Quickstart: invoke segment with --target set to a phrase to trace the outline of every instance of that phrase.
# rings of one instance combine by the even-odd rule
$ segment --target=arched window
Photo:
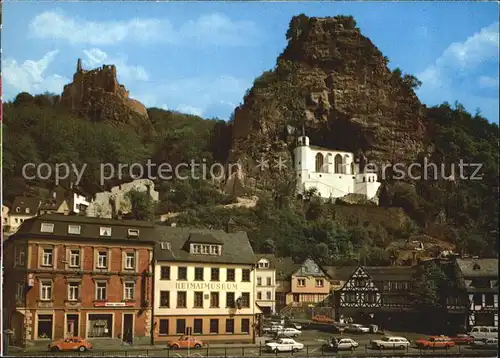
[[[364,176],[362,179],[363,183],[364,182],[366,181]]]
[[[355,166],[354,162],[351,162],[350,169],[351,167],[351,174],[358,174],[356,173],[355,172]]]
[[[344,173],[343,162],[342,156],[339,154],[338,153],[335,157],[335,173],[339,174],[343,174]]]
[[[315,159],[316,160],[315,164],[316,172],[322,172],[323,170],[324,159],[322,154],[321,153],[317,153]]]

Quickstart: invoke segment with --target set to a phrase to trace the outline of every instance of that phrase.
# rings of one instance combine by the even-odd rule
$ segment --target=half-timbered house
[[[359,266],[354,271],[351,276],[340,290],[338,308],[338,316],[353,317],[356,321],[368,324],[376,324],[392,328],[406,326],[412,319],[412,305],[410,295],[413,276],[415,272],[415,267],[403,266],[395,267],[367,267]]]

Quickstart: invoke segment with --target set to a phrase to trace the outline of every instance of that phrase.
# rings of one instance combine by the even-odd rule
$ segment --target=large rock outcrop
[[[365,156],[368,161],[376,164],[414,161],[418,153],[426,151],[424,117],[424,108],[413,91],[417,80],[411,76],[403,76],[400,71],[392,71],[387,67],[388,60],[369,39],[361,34],[353,17],[342,16],[317,18],[300,15],[293,18],[287,33],[288,45],[278,59],[274,70],[266,72],[256,80],[244,99],[244,103],[235,110],[232,126],[232,146],[229,160],[233,162],[238,159],[248,163],[264,154],[289,153],[295,144],[298,129],[304,126],[311,140],[311,144],[353,152]]]
[[[149,124],[148,114],[145,106],[136,100],[129,98],[129,91],[122,85],[118,83],[116,69],[115,65],[103,65],[102,67],[91,70],[83,70],[80,59],[78,59],[77,70],[73,77],[73,82],[64,86],[61,100],[61,104],[65,107],[70,109],[78,115],[91,120],[98,121],[109,121],[126,123],[140,125],[145,124]]]

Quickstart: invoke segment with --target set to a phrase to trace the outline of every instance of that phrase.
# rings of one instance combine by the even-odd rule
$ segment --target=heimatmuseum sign
[[[235,283],[205,283],[199,282],[201,283],[195,282],[176,282],[176,290],[185,290],[189,289],[198,290],[202,290],[223,291],[225,290],[230,291],[237,290],[239,286]]]

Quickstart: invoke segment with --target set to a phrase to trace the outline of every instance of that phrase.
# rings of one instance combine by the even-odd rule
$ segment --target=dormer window
[[[40,232],[49,233],[53,233],[54,229],[54,224],[50,223],[41,223],[41,225]]]
[[[25,211],[28,215],[30,213],[30,209],[28,208],[26,208]]]
[[[100,236],[110,237],[111,235],[112,229],[109,227],[100,227]]]
[[[71,234],[79,235],[81,231],[81,226],[79,225],[68,225],[68,233]]]
[[[212,255],[221,255],[221,245],[211,244],[191,244],[190,248],[190,252],[191,254]]]
[[[16,212],[20,213],[18,212],[20,212],[20,208],[18,207],[16,207]]]
[[[259,268],[269,268],[269,262],[265,260],[261,261],[260,261],[258,265]]]

